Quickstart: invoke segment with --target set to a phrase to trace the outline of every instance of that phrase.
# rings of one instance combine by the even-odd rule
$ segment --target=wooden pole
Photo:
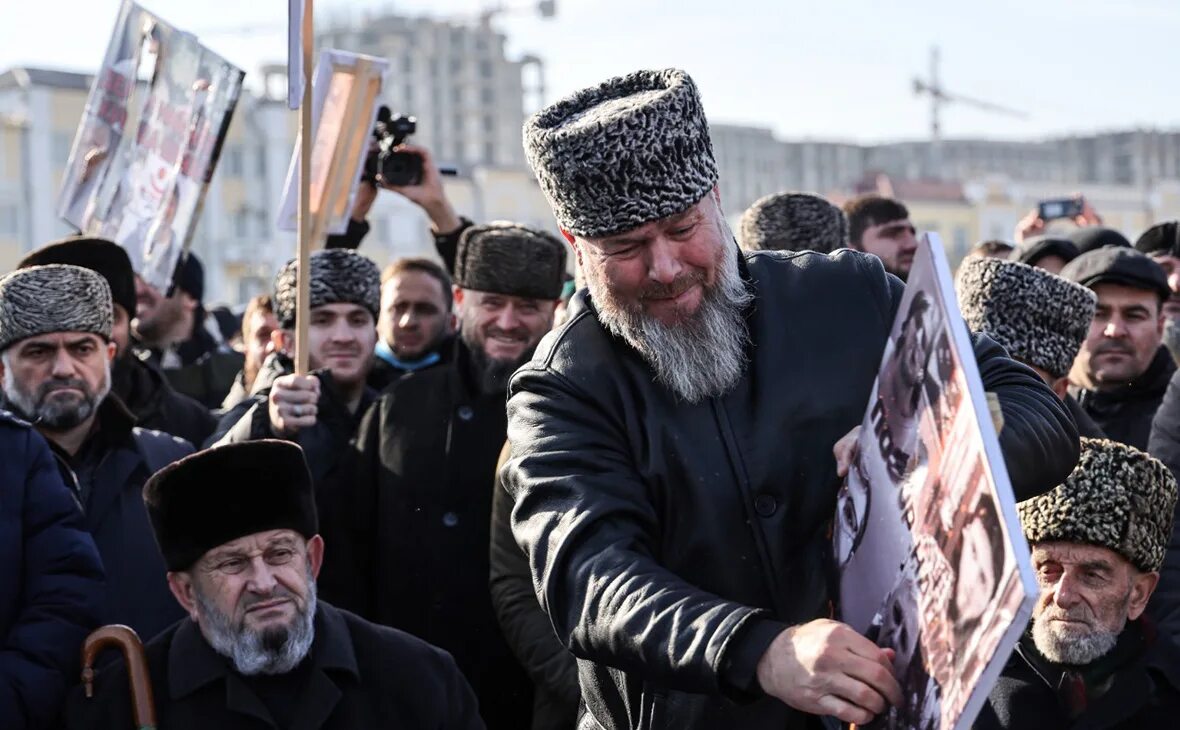
[[[309,351],[308,342],[310,283],[311,214],[310,197],[312,143],[314,132],[312,128],[312,86],[314,33],[313,14],[313,0],[304,0],[302,24],[302,55],[304,84],[300,111],[299,134],[301,144],[300,157],[298,217],[297,280],[298,284],[296,316],[295,351],[295,372],[299,375],[306,375],[309,368]]]

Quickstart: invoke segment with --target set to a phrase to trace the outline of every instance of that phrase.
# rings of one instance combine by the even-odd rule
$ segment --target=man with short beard
[[[171,730],[231,730],[262,727],[336,730],[391,727],[475,730],[482,727],[472,693],[449,655],[399,631],[374,625],[317,599],[316,581],[326,548],[319,533],[312,480],[300,447],[288,442],[270,440],[224,446],[197,453],[156,473],[142,492],[167,569],[168,586],[187,616],[145,646],[159,727]],[[119,664],[99,673],[93,700],[76,690],[66,708],[69,728],[132,728],[132,711],[125,667]]]
[[[576,93],[533,116],[525,126],[525,152],[566,238],[572,243],[588,286],[571,303],[571,317],[511,379],[508,409],[511,456],[501,474],[514,500],[514,537],[528,553],[538,596],[561,641],[577,656],[584,707],[580,729],[814,728],[820,714],[862,724],[901,700],[888,653],[844,624],[829,621],[830,526],[840,483],[832,446],[861,422],[904,288],[875,258],[858,252],[740,252],[725,222],[708,128],[695,85],[684,71],[639,71]],[[988,337],[973,339],[984,388],[996,394],[1005,415],[1000,439],[1016,493],[1028,498],[1061,482],[1077,460],[1077,433],[1061,402],[1032,371],[1010,360]]]
[[[130,343],[130,322],[136,311],[137,302],[135,276],[130,259],[121,246],[101,238],[74,237],[51,243],[26,256],[17,268],[49,264],[70,264],[94,270],[106,279],[112,293],[114,312],[112,338],[116,346],[116,356],[112,366],[112,390],[135,416],[137,426],[172,434],[198,447],[212,432],[217,421],[202,404],[176,391],[155,366],[136,357]]]
[[[1069,393],[1109,438],[1139,449],[1147,449],[1153,420],[1160,407],[1176,366],[1168,350],[1161,344],[1165,321],[1162,306],[1171,293],[1162,267],[1145,255],[1129,247],[1103,247],[1080,255],[1060,272],[1063,278],[1091,289],[1097,296],[1097,307],[1087,335],[1069,373]]]
[[[460,331],[451,363],[406,375],[388,388],[361,422],[352,459],[357,471],[338,494],[342,503],[335,511],[348,510],[355,520],[339,553],[342,570],[351,570],[357,594],[345,605],[378,622],[400,628],[451,652],[478,695],[481,715],[489,728],[528,728],[531,699],[530,682],[503,639],[492,607],[488,581],[490,528],[495,467],[508,430],[504,406],[509,376],[529,358],[540,339],[551,329],[565,269],[566,245],[549,234],[509,222],[468,227],[461,236],[456,260],[454,297],[459,311]]]
[[[1032,562],[1041,589],[1031,624],[1004,669],[974,727],[978,730],[1013,730],[1074,727],[1103,728],[1136,728],[1174,727],[1180,712],[1180,648],[1169,635],[1157,631],[1143,613],[1160,577],[1159,571],[1171,532],[1177,493],[1175,480],[1161,462],[1136,449],[1112,441],[1083,438],[1081,458],[1075,471],[1055,490],[1018,505],[1021,525],[1032,550]]]
[[[92,534],[107,575],[100,619],[102,623],[125,623],[147,638],[155,635],[181,616],[162,577],[163,562],[153,540],[139,490],[154,471],[192,451],[190,444],[163,433],[141,429],[117,396],[111,394],[111,364],[117,347],[111,340],[113,309],[110,287],[102,276],[88,268],[54,264],[20,269],[0,279],[0,373],[3,379],[3,406],[30,422],[48,441],[83,510],[85,527]]]

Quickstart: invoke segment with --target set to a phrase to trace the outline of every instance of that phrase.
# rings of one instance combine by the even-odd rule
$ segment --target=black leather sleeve
[[[526,549],[541,603],[562,642],[577,656],[633,673],[671,689],[711,694],[725,689],[720,679],[722,659],[730,641],[747,621],[767,613],[703,592],[660,565],[654,558],[651,541],[658,532],[657,515],[641,479],[631,467],[625,448],[625,437],[589,396],[538,362],[517,371],[509,404],[509,437],[514,449],[502,475],[514,499],[513,530],[518,542]]]
[[[1174,522],[1172,535],[1160,571],[1160,581],[1148,604],[1148,612],[1155,621],[1160,630],[1175,639],[1180,639],[1180,526]],[[1148,448],[1149,453],[1164,463],[1174,475],[1180,478],[1180,370],[1171,379],[1161,405],[1154,416]]]

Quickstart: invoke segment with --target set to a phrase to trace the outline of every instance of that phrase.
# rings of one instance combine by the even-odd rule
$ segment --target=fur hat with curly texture
[[[529,298],[555,300],[561,296],[566,262],[566,246],[553,235],[511,222],[494,222],[489,224],[472,226],[464,231],[458,244],[454,275],[455,284],[465,289]]]
[[[1175,478],[1163,463],[1138,449],[1110,440],[1082,438],[1079,463],[1064,483],[1049,492],[1019,504],[1018,510],[1024,534],[1030,543],[1055,541],[1081,543],[1108,548],[1123,556],[1140,570],[1147,572],[1157,571],[1161,566],[1171,537],[1177,490]]]
[[[826,253],[848,246],[849,231],[847,218],[841,209],[820,196],[806,193],[786,192],[765,196],[754,203],[742,216],[740,226],[741,246],[747,250],[781,250],[798,251],[809,250]]]
[[[0,278],[0,352],[21,340],[38,335],[62,332],[82,332],[96,334],[109,342],[112,333],[113,319],[113,305],[110,287],[102,275],[88,268],[62,264],[50,264],[19,269]]]
[[[326,304],[346,303],[353,304],[369,309],[376,321],[380,305],[380,273],[375,263],[367,257],[347,249],[324,249],[312,253],[310,259],[311,269],[309,310]],[[296,323],[297,277],[297,260],[290,260],[276,275],[274,287],[275,314],[282,328],[291,330]]]
[[[1095,313],[1097,298],[1093,291],[1047,271],[1010,260],[975,257],[963,260],[956,277],[956,287],[961,311],[970,329],[977,332],[986,332],[1016,359],[1044,370],[1057,378],[1067,374],[1086,336]]]
[[[525,154],[561,229],[588,238],[612,236],[682,212],[699,202],[717,184],[718,176],[708,126],[697,89],[687,72],[675,69],[638,71],[577,92],[533,115],[523,129]]]

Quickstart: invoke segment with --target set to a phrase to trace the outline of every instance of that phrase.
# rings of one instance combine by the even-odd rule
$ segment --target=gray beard
[[[11,366],[5,366],[2,388],[5,400],[18,414],[45,431],[56,433],[66,432],[85,422],[96,410],[109,393],[111,386],[111,363],[107,360],[104,379],[97,392],[92,394],[85,382],[79,379],[70,381],[70,385],[77,387],[84,393],[83,399],[64,402],[47,398],[49,391],[45,389],[52,381],[41,386],[36,394],[27,392],[16,381]]]
[[[244,676],[285,674],[295,669],[307,655],[314,640],[314,618],[317,606],[315,583],[309,572],[309,597],[305,610],[299,613],[292,626],[271,628],[261,632],[233,625],[231,617],[219,611],[199,590],[194,592],[202,621],[200,627],[203,635],[217,653],[231,660],[236,671]]]
[[[600,321],[607,330],[633,347],[654,370],[656,382],[668,388],[681,400],[692,403],[723,395],[735,385],[744,372],[747,360],[745,350],[750,335],[742,312],[753,300],[753,295],[739,275],[735,251],[728,247],[717,268],[717,281],[704,294],[699,310],[688,320],[669,326],[644,314],[640,304],[629,308],[617,302],[598,276],[587,276],[587,284]]]
[[[1110,652],[1115,646],[1123,627],[1113,631],[1105,628],[1093,630],[1086,634],[1068,633],[1054,630],[1047,616],[1042,615],[1034,619],[1032,633],[1035,645],[1042,655],[1051,661],[1062,664],[1080,666],[1087,665]]]

